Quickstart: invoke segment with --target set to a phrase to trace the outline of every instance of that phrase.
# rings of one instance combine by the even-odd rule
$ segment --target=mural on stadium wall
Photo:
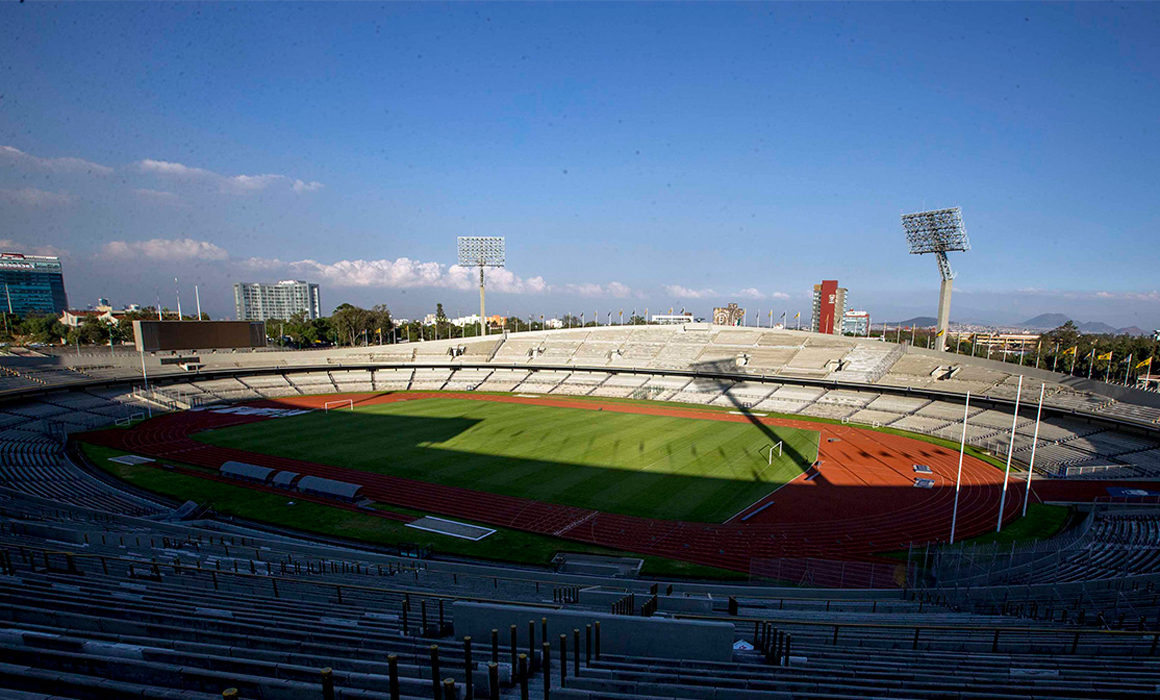
[[[713,317],[713,323],[717,325],[741,326],[745,316],[745,309],[741,308],[735,303],[730,303],[725,307],[718,307],[714,308]]]

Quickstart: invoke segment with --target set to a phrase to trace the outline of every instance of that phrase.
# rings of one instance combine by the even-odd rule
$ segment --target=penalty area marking
[[[405,527],[426,531],[472,541],[479,541],[495,533],[494,529],[444,519],[432,516],[427,516],[405,524]]]
[[[117,457],[109,458],[108,461],[124,465],[137,465],[154,462],[154,459],[136,455],[125,455]]]
[[[798,478],[797,477],[783,483],[768,493],[762,496],[746,506],[722,523],[727,524],[739,518],[744,522],[761,512],[774,503],[772,500],[762,505],[754,511],[744,515],[748,511],[764,500],[769,499],[781,489],[788,485]],[[776,447],[780,458],[782,451],[782,440],[776,443],[768,446],[769,452],[768,463],[767,468],[772,465],[773,451]],[[766,470],[761,470],[757,476],[763,476]],[[760,450],[764,451],[765,447]]]

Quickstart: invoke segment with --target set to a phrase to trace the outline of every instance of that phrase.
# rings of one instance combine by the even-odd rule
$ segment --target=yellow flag
[[[944,335],[946,331],[944,330],[946,329],[941,329],[936,333],[936,337],[940,337]]]
[[[800,317],[800,312],[796,313],[798,314],[795,314],[795,319],[799,319]]]
[[[1097,360],[1106,360],[1110,361],[1113,355],[1112,351],[1104,354],[1098,355]]]
[[[1136,369],[1138,369],[1146,367],[1150,367],[1152,360],[1151,356],[1150,357],[1140,362],[1136,365]]]
[[[1061,355],[1073,355],[1076,353],[1078,346],[1074,346],[1067,349],[1062,352]]]

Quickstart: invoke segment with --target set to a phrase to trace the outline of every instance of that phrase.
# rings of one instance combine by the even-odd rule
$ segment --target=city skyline
[[[173,306],[172,278],[181,277],[184,297],[198,284],[205,310],[216,318],[232,316],[234,281],[305,279],[325,287],[323,314],[341,303],[386,304],[397,317],[420,318],[437,304],[470,310],[476,293],[472,272],[454,265],[457,235],[506,235],[509,267],[489,274],[488,310],[522,316],[613,308],[710,310],[733,300],[753,310],[808,314],[813,283],[836,278],[850,290],[850,306],[887,320],[934,315],[938,288],[933,261],[907,255],[899,214],[959,205],[975,249],[958,257],[953,320],[1013,323],[1047,312],[1148,330],[1160,325],[1160,300],[1147,247],[1159,219],[1149,183],[1160,145],[1148,117],[1159,105],[1156,7],[960,6],[579,6],[568,11],[536,6],[352,6],[338,17],[321,7],[27,7],[4,5],[0,14],[16,39],[5,61],[12,79],[0,115],[0,247],[16,252],[60,254],[73,307],[96,299]],[[150,47],[150,64],[133,59],[142,44]],[[71,63],[65,45],[92,58]]]

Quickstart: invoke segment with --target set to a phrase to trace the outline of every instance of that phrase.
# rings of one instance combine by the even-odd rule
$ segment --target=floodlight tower
[[[461,236],[458,240],[458,264],[465,267],[479,267],[480,313],[481,335],[486,335],[487,329],[485,311],[485,282],[484,271],[485,267],[501,268],[505,267],[505,237]]]
[[[954,273],[951,268],[947,256],[947,252],[964,252],[970,250],[970,243],[962,220],[960,207],[905,214],[901,217],[911,254],[934,253],[942,279],[939,300],[936,337],[936,350],[945,351]]]

